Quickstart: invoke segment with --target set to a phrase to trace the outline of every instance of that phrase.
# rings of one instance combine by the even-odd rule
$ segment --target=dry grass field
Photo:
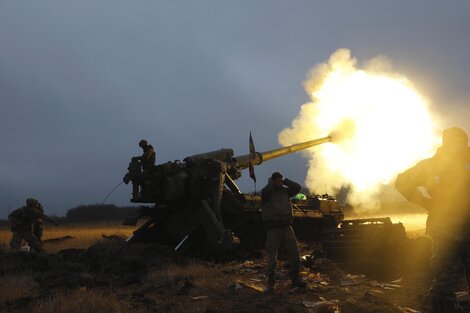
[[[55,227],[51,225],[44,225],[43,237],[44,247],[47,253],[56,253],[61,250],[70,248],[85,249],[94,244],[105,236],[111,236],[126,237],[130,236],[135,228],[134,226],[124,226],[117,222],[108,222],[104,223],[80,224],[68,224]],[[5,228],[0,228],[0,245],[8,246],[11,238],[11,233],[9,229]],[[67,236],[74,237],[67,240],[52,242],[47,241],[51,239],[69,237]]]
[[[291,290],[287,268],[280,266],[278,289],[275,294],[262,293],[266,279],[264,272],[265,264],[263,258],[243,259],[223,263],[219,263],[175,257],[170,250],[157,245],[126,245],[123,239],[130,235],[135,228],[112,223],[88,224],[82,224],[44,227],[44,235],[46,256],[19,253],[15,254],[9,253],[8,243],[12,233],[7,229],[0,229],[0,312],[22,312],[43,313],[50,312],[83,313],[106,312],[110,313],[145,312],[190,312],[205,313],[238,312],[335,312],[331,311],[314,311],[304,303],[336,301],[343,312],[404,312],[403,307],[420,308],[426,288],[415,281],[403,281],[398,288],[384,289],[372,278],[352,276],[340,269],[334,263],[321,259],[301,273],[308,283],[307,290]],[[357,284],[344,287],[344,280],[357,280]],[[66,240],[49,240],[67,236],[74,238]],[[302,245],[304,254],[310,251],[308,246]]]

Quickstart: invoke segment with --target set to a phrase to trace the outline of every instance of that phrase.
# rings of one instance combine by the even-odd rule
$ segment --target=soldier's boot
[[[272,274],[268,274],[268,284],[266,292],[271,293],[275,291],[276,289],[276,284],[275,275],[273,272]]]
[[[292,285],[295,287],[301,288],[305,288],[307,285],[307,283],[306,282],[302,280],[298,271],[293,271],[292,274]]]

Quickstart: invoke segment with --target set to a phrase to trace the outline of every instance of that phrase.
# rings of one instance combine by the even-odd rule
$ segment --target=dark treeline
[[[137,209],[136,207],[120,207],[113,205],[100,205],[82,205],[68,210],[65,216],[62,220],[69,223],[91,222],[102,221],[119,220],[123,220],[129,216],[136,215]]]
[[[61,217],[50,215],[53,217],[60,223],[83,223],[90,222],[113,221],[122,221],[128,217],[137,215],[138,207],[120,207],[113,205],[102,205],[97,204],[93,205],[82,205],[68,210],[65,216]],[[8,226],[9,224],[8,219],[0,219],[0,226]]]

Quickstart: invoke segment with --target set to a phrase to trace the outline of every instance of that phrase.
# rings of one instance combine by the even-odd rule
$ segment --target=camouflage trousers
[[[274,278],[275,273],[278,253],[282,246],[285,248],[290,266],[292,279],[298,279],[301,265],[299,251],[295,234],[291,226],[286,226],[284,227],[271,227],[267,229],[266,245],[267,259],[267,267],[268,277]]]
[[[12,235],[12,238],[10,242],[10,246],[13,251],[19,251],[21,247],[22,241],[25,240],[33,251],[41,253],[44,252],[44,251],[41,244],[38,239],[34,236],[32,232],[28,231],[21,231],[15,230]]]
[[[431,262],[434,271],[435,279],[431,291],[432,312],[437,313],[454,312],[454,302],[455,296],[454,294],[457,290],[461,281],[462,275],[465,275],[467,289],[470,284],[470,242],[466,241],[461,241],[433,239],[433,256]]]

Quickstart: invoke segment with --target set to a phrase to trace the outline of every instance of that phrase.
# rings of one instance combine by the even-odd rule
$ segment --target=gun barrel
[[[327,142],[331,142],[332,138],[331,136],[321,138],[312,140],[306,142],[300,143],[285,147],[264,152],[261,153],[262,157],[262,161],[266,161],[283,156],[289,154],[294,153],[298,151],[307,149],[311,147],[319,145]]]
[[[330,136],[320,138],[280,148],[259,153],[260,152],[256,152],[256,156],[251,160],[252,165],[258,165],[265,161],[266,161],[290,154],[316,146],[327,142],[331,142],[333,138]],[[237,169],[241,170],[250,167],[250,154],[235,157]]]

